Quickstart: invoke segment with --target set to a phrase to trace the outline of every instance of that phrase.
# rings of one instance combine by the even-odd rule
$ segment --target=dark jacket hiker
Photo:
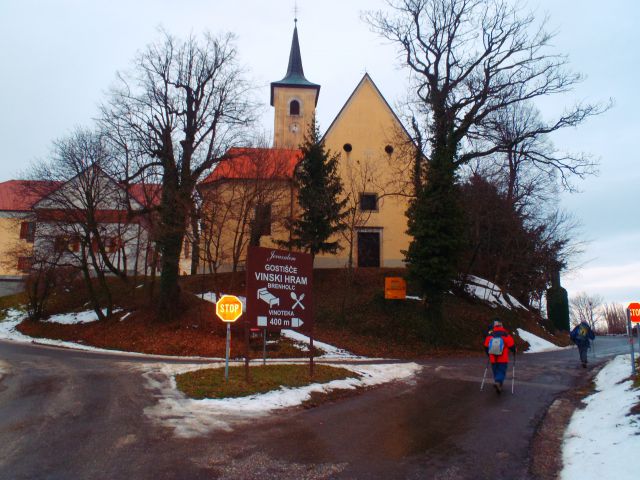
[[[492,329],[485,339],[484,343],[485,351],[489,357],[491,363],[495,383],[494,386],[497,392],[501,393],[503,383],[505,379],[509,360],[509,349],[515,354],[516,350],[514,338],[509,334],[500,321],[495,321]]]
[[[577,345],[579,351],[580,359],[584,368],[587,366],[587,352],[590,347],[591,341],[595,339],[595,334],[586,321],[582,321],[571,331],[570,336],[571,340]]]

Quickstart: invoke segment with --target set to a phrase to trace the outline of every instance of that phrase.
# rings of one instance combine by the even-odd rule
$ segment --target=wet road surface
[[[146,385],[142,376],[144,359],[0,342],[0,389],[0,479],[297,479],[529,479],[529,446],[534,433],[548,406],[564,390],[588,381],[575,349],[541,354],[517,355],[515,393],[511,395],[511,368],[502,396],[497,396],[489,383],[481,393],[479,388],[485,366],[483,357],[425,361],[423,370],[410,381],[387,384],[357,395],[307,410],[292,408],[227,431],[218,431],[190,439],[177,438],[173,431],[149,419],[143,410],[156,404],[159,393]],[[626,338],[598,338],[593,366],[603,363],[609,355],[626,352]]]

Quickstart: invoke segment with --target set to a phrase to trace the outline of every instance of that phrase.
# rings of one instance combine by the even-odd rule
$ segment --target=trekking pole
[[[515,375],[516,359],[516,354],[514,350],[514,362],[512,372],[512,394],[514,394]]]
[[[486,377],[490,361],[489,357],[487,360],[487,364],[484,372],[482,382],[480,388],[480,392],[481,390],[482,392]]]

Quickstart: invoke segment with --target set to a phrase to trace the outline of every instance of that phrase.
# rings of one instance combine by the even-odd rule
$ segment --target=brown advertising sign
[[[311,330],[313,321],[312,306],[312,280],[313,262],[310,254],[259,247],[249,247],[247,262],[247,308],[246,317],[250,327],[265,328],[272,330],[279,330],[283,328],[307,331]]]

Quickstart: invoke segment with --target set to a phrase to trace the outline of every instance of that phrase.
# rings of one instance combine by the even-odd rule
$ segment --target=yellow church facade
[[[369,75],[365,74],[323,136],[324,145],[332,154],[339,154],[339,173],[347,202],[347,228],[335,238],[342,248],[335,254],[318,254],[315,259],[315,268],[335,268],[350,265],[358,267],[397,267],[405,265],[403,250],[408,249],[407,221],[405,213],[408,206],[411,165],[415,152],[410,136]],[[237,219],[250,213],[254,218],[245,222],[244,242],[248,244],[258,228],[260,246],[275,247],[279,242],[288,240],[287,219],[295,218],[298,208],[292,178],[300,153],[298,149],[313,121],[321,87],[307,80],[303,73],[297,29],[294,29],[287,73],[283,79],[271,84],[271,104],[274,108],[274,132],[273,147],[269,149],[232,149],[231,153],[200,186],[205,216],[216,222],[212,199],[225,197],[229,215]],[[242,268],[243,261],[231,252],[211,254],[211,243],[201,245],[201,258],[219,258],[218,271]],[[221,238],[217,244],[239,248],[237,220],[234,229],[217,229]],[[271,199],[260,198],[255,182],[264,182],[270,175],[274,183],[269,192]],[[246,197],[253,188],[254,204],[248,207]],[[211,262],[204,261],[200,271],[211,272]],[[216,229],[204,220],[204,231]],[[227,260],[233,257],[232,267]]]

